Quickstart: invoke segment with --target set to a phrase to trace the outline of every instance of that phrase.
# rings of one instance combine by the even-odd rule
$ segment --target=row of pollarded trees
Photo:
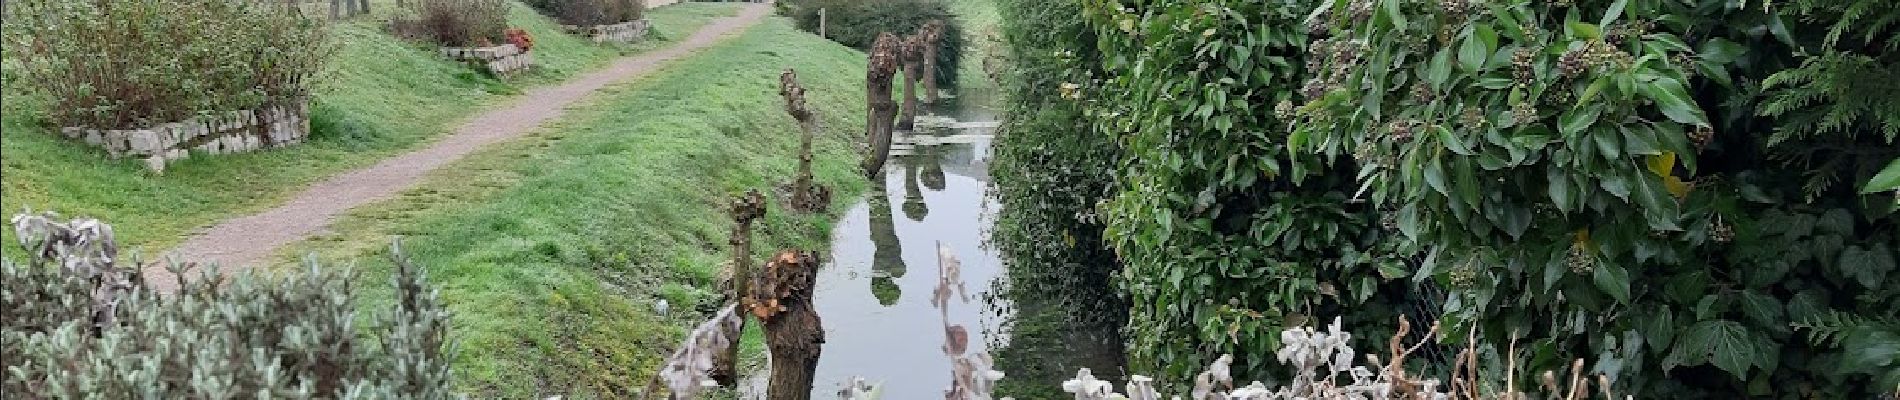
[[[889,158],[893,129],[907,131],[913,128],[920,101],[916,87],[921,80],[925,92],[921,102],[926,104],[933,103],[939,98],[936,79],[937,57],[946,31],[944,21],[932,20],[911,34],[903,37],[887,32],[880,34],[870,50],[867,68],[867,139],[870,149],[862,166],[867,177],[874,179]],[[900,111],[891,96],[893,89],[893,79],[901,67],[903,74],[903,105]]]
[[[819,260],[816,252],[782,249],[762,266],[754,267],[751,226],[766,215],[770,207],[761,191],[753,190],[734,198],[727,209],[734,222],[730,239],[731,253],[727,298],[732,302],[693,332],[658,371],[647,392],[655,395],[663,385],[673,398],[695,398],[708,380],[724,387],[735,387],[740,380],[737,364],[740,335],[751,316],[764,326],[772,371],[767,390],[769,399],[807,399],[825,334],[811,301]],[[811,150],[817,127],[817,116],[807,105],[804,87],[798,82],[795,72],[788,69],[780,75],[780,90],[788,114],[796,120],[802,133],[797,176],[777,190],[786,206],[795,212],[808,213],[823,212],[830,204],[830,189],[813,181]]]

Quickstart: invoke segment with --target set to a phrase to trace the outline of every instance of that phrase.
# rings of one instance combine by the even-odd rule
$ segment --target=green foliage
[[[1119,284],[1132,302],[1128,327],[1131,369],[1155,371],[1167,381],[1189,381],[1194,367],[1207,364],[1218,354],[1235,354],[1234,373],[1244,376],[1271,376],[1272,358],[1281,328],[1306,324],[1311,317],[1341,315],[1373,336],[1384,336],[1404,302],[1388,297],[1404,294],[1407,251],[1390,240],[1375,209],[1352,199],[1356,184],[1350,162],[1341,156],[1305,154],[1305,138],[1287,135],[1291,103],[1297,98],[1307,38],[1300,21],[1308,9],[1292,2],[1244,2],[1157,1],[1130,8],[1114,2],[1088,2],[1083,13],[1098,39],[1103,79],[1078,82],[1070,97],[1086,103],[1093,130],[1114,136],[1125,152],[1115,165],[1113,192],[1103,207],[1107,225],[1106,238],[1126,265]]]
[[[447,334],[448,315],[422,269],[408,264],[397,250],[395,288],[403,300],[390,309],[374,314],[368,326],[358,329],[352,274],[324,272],[314,262],[306,265],[309,271],[266,277],[239,274],[235,278],[198,280],[184,285],[179,293],[163,296],[136,286],[120,297],[97,297],[109,291],[98,280],[38,261],[22,265],[10,260],[0,261],[6,279],[0,287],[0,298],[7,310],[3,331],[6,375],[0,390],[32,398],[233,398],[254,396],[280,398],[450,398]],[[113,323],[95,327],[96,308],[105,302],[116,304]]]
[[[1498,2],[1375,0],[1319,0],[1279,2],[1083,2],[1082,16],[1048,15],[1056,20],[1083,18],[1092,34],[1040,49],[1012,41],[1021,67],[1055,64],[1033,58],[1036,51],[1084,50],[1068,74],[1039,72],[1045,89],[1080,104],[1075,114],[1045,113],[1026,119],[1086,124],[1096,147],[1118,151],[1106,205],[1107,239],[1126,266],[1121,286],[1131,301],[1131,370],[1166,370],[1164,382],[1226,350],[1243,356],[1235,368],[1259,374],[1245,356],[1268,354],[1271,327],[1350,310],[1347,319],[1389,316],[1408,303],[1433,303],[1428,287],[1451,287],[1442,318],[1451,332],[1477,331],[1483,348],[1521,339],[1520,371],[1559,370],[1573,358],[1588,358],[1620,388],[1651,396],[1695,393],[1733,396],[1850,397],[1872,394],[1890,362],[1875,359],[1838,369],[1822,345],[1797,338],[1789,325],[1827,312],[1890,320],[1900,299],[1896,285],[1895,172],[1884,170],[1900,153],[1894,142],[1892,9],[1879,0],[1798,1],[1784,11],[1728,1],[1580,0]],[[1003,141],[999,156],[1044,148],[1060,140]],[[1056,154],[1086,154],[1077,146],[1054,148]]]
[[[1865,144],[1894,144],[1900,133],[1900,97],[1893,96],[1900,88],[1900,14],[1887,2],[1875,0],[1799,0],[1790,5],[1791,14],[1815,24],[1813,31],[1797,36],[1784,32],[1779,34],[1787,44],[1800,46],[1800,51],[1817,53],[1786,69],[1774,72],[1762,80],[1763,101],[1757,113],[1775,119],[1775,133],[1770,139],[1771,151],[1788,165],[1810,170],[1806,186],[1812,197],[1838,183],[1857,184],[1864,182],[1863,194],[1900,189],[1900,152],[1847,150]],[[1888,168],[1877,175],[1874,170],[1889,160]],[[1799,142],[1786,146],[1774,146],[1789,141]]]
[[[555,18],[564,24],[586,26],[615,24],[642,19],[645,9],[644,2],[640,0],[524,0],[526,4],[542,12]]]
[[[1809,359],[1816,349],[1790,333],[1789,324],[1827,311],[1890,317],[1900,293],[1887,284],[1897,250],[1891,200],[1832,183],[1862,181],[1897,154],[1891,122],[1900,121],[1885,83],[1858,83],[1892,73],[1883,54],[1798,53],[1835,45],[1825,15],[1798,22],[1778,14],[1706,0],[1700,4],[1635,0],[1487,4],[1461,1],[1329,0],[1321,2],[1308,19],[1318,34],[1299,127],[1291,134],[1311,144],[1299,151],[1357,158],[1370,201],[1397,209],[1395,221],[1406,239],[1432,254],[1418,272],[1445,284],[1477,276],[1445,305],[1455,332],[1474,327],[1495,344],[1512,332],[1532,338],[1530,370],[1555,369],[1572,357],[1595,357],[1594,369],[1618,377],[1618,386],[1647,395],[1726,393],[1733,396],[1865,397],[1868,375],[1829,368]],[[1856,51],[1884,51],[1885,46],[1855,46]]]
[[[938,55],[937,82],[943,87],[954,87],[958,81],[958,67],[963,49],[963,27],[941,0],[789,0],[780,2],[783,14],[792,18],[800,29],[814,33],[818,31],[820,9],[824,10],[827,38],[853,48],[868,51],[880,33],[888,32],[902,36],[912,34],[929,21],[940,20],[945,22],[945,32]]]
[[[1009,347],[996,353],[998,367],[1012,376],[1000,382],[999,392],[1021,398],[1055,398],[1063,394],[1031,391],[1053,389],[1046,383],[1073,377],[1075,365],[1065,363],[1079,354],[1120,356],[1120,337],[1112,334],[1125,324],[1128,306],[1112,288],[1111,278],[1121,269],[1112,251],[1102,239],[1104,226],[1095,206],[1109,195],[1113,178],[1109,173],[1121,153],[1112,136],[1098,132],[1084,118],[1085,104],[1064,96],[1064,88],[1100,75],[1094,33],[1076,13],[1083,2],[1076,0],[1003,0],[996,3],[1007,53],[992,55],[1009,63],[998,79],[1007,104],[991,165],[997,196],[1004,203],[991,230],[991,243],[1009,264],[1007,285],[1000,290],[1016,304]],[[1090,362],[1096,371],[1115,372],[1119,359]],[[1094,351],[1073,351],[1079,346],[1088,346]]]
[[[1819,367],[1832,368],[1843,374],[1868,374],[1874,377],[1875,389],[1891,387],[1900,392],[1900,322],[1892,318],[1877,320],[1840,312],[1827,312],[1795,323],[1793,327],[1806,331],[1813,342],[1824,347],[1837,350],[1816,358]]]
[[[333,50],[323,23],[284,10],[279,3],[238,0],[109,0],[103,1],[17,0],[10,3],[4,26],[8,61],[19,79],[8,78],[11,82],[24,83],[51,102],[47,112],[50,122],[62,125],[108,129],[127,129],[183,120],[201,114],[253,109],[280,102],[299,101],[310,92],[310,79],[323,67]]]

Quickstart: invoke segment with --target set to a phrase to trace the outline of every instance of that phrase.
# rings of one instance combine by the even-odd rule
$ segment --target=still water
[[[881,182],[873,182],[867,198],[848,209],[834,229],[829,263],[819,276],[814,300],[826,330],[826,341],[814,384],[815,398],[834,398],[837,389],[858,376],[881,386],[884,399],[941,398],[952,377],[951,362],[944,350],[946,324],[962,325],[970,335],[968,352],[984,351],[990,342],[1003,340],[1001,308],[987,305],[982,296],[1003,273],[1003,262],[982,242],[997,207],[987,196],[989,144],[994,128],[978,127],[902,134],[894,142],[894,159],[887,165]],[[960,259],[964,296],[953,296],[946,310],[937,310],[930,299],[939,282],[938,257],[939,243]],[[985,109],[963,109],[958,122],[993,121]]]
[[[880,386],[881,399],[942,399],[953,380],[953,362],[946,345],[950,330],[968,333],[963,354],[990,353],[1006,375],[997,394],[1025,399],[1052,398],[1063,379],[1081,367],[1093,367],[1101,377],[1118,376],[1122,350],[1114,326],[1079,325],[1060,305],[1061,301],[1005,290],[1010,281],[1035,274],[1010,274],[1008,265],[986,240],[1001,205],[992,197],[988,167],[997,118],[995,93],[984,91],[944,100],[921,115],[919,132],[900,133],[894,141],[892,158],[865,198],[848,208],[833,229],[832,248],[818,277],[814,301],[827,335],[812,388],[815,399],[836,398],[838,390],[857,378]],[[940,286],[939,245],[961,261],[956,286],[943,310],[933,304],[933,293]],[[747,398],[762,395],[763,379],[756,379]]]

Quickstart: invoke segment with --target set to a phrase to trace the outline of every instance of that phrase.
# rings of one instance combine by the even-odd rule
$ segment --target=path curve
[[[564,114],[564,108],[607,86],[637,78],[655,70],[662,63],[679,58],[721,42],[727,35],[742,31],[758,23],[773,10],[767,2],[745,5],[736,16],[718,18],[677,44],[614,62],[610,66],[555,86],[531,89],[502,108],[482,112],[429,146],[385,159],[374,165],[338,174],[308,187],[281,205],[255,214],[226,220],[206,229],[166,254],[182,261],[221,265],[222,272],[228,274],[266,262],[281,247],[307,238],[329,226],[339,215],[352,208],[390,197],[417,184],[424,175],[492,144],[524,136],[539,126]],[[177,290],[176,276],[158,265],[143,269],[149,287],[167,293]]]

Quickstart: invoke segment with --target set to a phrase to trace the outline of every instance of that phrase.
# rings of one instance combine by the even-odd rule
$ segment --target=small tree
[[[869,144],[869,152],[862,166],[867,178],[877,178],[889,156],[896,105],[891,97],[893,76],[898,68],[898,55],[901,45],[898,37],[887,32],[879,36],[869,55],[869,62],[867,66],[867,140]]]
[[[806,104],[805,89],[798,83],[795,71],[788,69],[781,74],[780,94],[784,98],[786,110],[798,123],[801,131],[801,141],[797,174],[791,186],[791,204],[793,209],[805,212],[821,211],[828,205],[830,197],[829,189],[814,182],[811,166],[812,160],[812,143],[815,138],[818,122],[816,116]]]

